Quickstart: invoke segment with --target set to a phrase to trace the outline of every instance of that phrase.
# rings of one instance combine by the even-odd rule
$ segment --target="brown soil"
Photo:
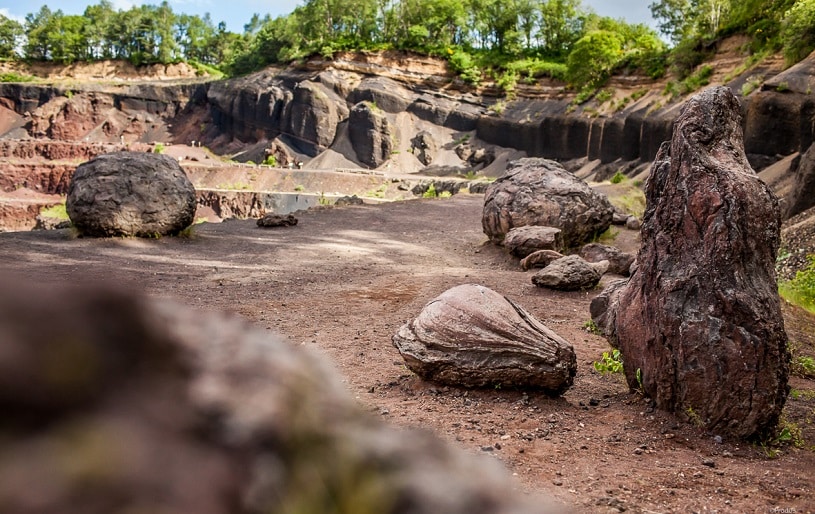
[[[316,348],[328,356],[344,375],[349,391],[378,418],[397,425],[426,427],[465,450],[502,461],[517,478],[519,490],[542,492],[582,512],[756,512],[811,512],[815,503],[815,450],[815,380],[793,377],[791,386],[799,393],[787,403],[784,422],[803,438],[802,449],[789,444],[761,446],[728,439],[717,445],[714,435],[670,414],[652,410],[643,398],[627,389],[619,375],[602,376],[591,365],[609,347],[603,338],[585,331],[589,301],[598,291],[563,293],[535,288],[514,258],[488,243],[480,228],[481,195],[458,195],[448,200],[420,200],[382,205],[324,209],[299,214],[300,223],[294,228],[259,229],[252,220],[197,225],[191,238],[137,239],[76,239],[67,231],[0,233],[0,261],[19,276],[35,282],[80,281],[86,276],[105,277],[156,297],[172,297],[197,307],[234,310],[257,324],[282,333],[294,344]],[[402,323],[415,316],[428,301],[452,286],[476,282],[511,297],[576,346],[579,368],[574,386],[561,398],[505,389],[465,390],[423,382],[405,368],[390,339]],[[815,317],[785,306],[788,332],[801,354],[815,356]],[[637,246],[637,232],[621,231],[614,242],[629,251]]]

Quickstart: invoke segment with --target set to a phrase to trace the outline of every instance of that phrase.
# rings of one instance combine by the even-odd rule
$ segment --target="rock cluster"
[[[537,158],[524,158],[509,163],[506,173],[490,185],[486,191],[482,220],[483,232],[495,243],[500,244],[512,228],[530,225],[555,227],[562,231],[563,244],[568,247],[581,245],[607,229],[611,224],[614,210],[606,197],[593,191],[586,183],[567,171],[558,162]]]
[[[218,313],[198,313],[169,302],[155,303],[105,287],[51,287],[46,291],[0,276],[0,330],[5,348],[0,357],[0,428],[3,434],[3,457],[0,461],[0,503],[8,513],[58,512],[68,514],[114,512],[194,512],[202,514],[292,512],[375,512],[391,514],[436,514],[532,513],[557,507],[516,494],[506,472],[496,463],[455,449],[425,431],[393,429],[368,416],[344,390],[338,375],[319,357],[237,317]]]
[[[639,388],[661,408],[683,414],[716,433],[748,438],[767,435],[778,421],[788,390],[789,357],[776,283],[775,264],[779,243],[780,215],[778,200],[750,168],[743,149],[739,102],[726,86],[706,90],[688,101],[677,120],[672,141],[662,146],[646,186],[647,202],[637,269],[626,284],[618,283],[592,303],[592,317],[622,353],[629,387]]]
[[[66,209],[73,224],[81,235],[96,237],[126,236],[151,237],[176,234],[192,224],[196,208],[196,195],[192,184],[176,160],[164,155],[138,152],[119,152],[99,156],[78,166],[71,180],[66,201]]]
[[[405,361],[408,368],[424,379],[456,386],[473,387],[508,386],[543,390],[554,395],[562,393],[572,384],[576,369],[576,357],[571,344],[556,334],[511,300],[483,286],[468,284],[454,287],[428,303],[416,318],[402,326],[393,337],[393,342]]]

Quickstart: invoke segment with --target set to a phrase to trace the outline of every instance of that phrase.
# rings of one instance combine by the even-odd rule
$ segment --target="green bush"
[[[31,76],[18,74],[13,72],[6,73],[0,74],[0,82],[31,82],[35,80],[35,78]]]
[[[622,358],[619,350],[615,349],[611,353],[607,352],[603,352],[601,360],[593,362],[594,369],[604,375],[607,374],[622,373],[624,368]]]
[[[622,59],[622,43],[619,33],[603,30],[596,30],[589,32],[576,42],[567,59],[568,78],[574,86],[581,88],[585,86],[597,86],[603,82]]]
[[[156,143],[154,147],[153,152],[157,154],[162,154],[165,150],[165,146],[163,143],[159,142],[157,143]]]
[[[781,38],[785,59],[789,65],[804,59],[815,47],[815,0],[798,0],[785,14],[782,23]]]
[[[274,167],[278,166],[277,165],[277,159],[275,155],[270,155],[264,160],[263,164],[266,165]]]
[[[804,269],[796,273],[796,275],[792,280],[784,281],[779,284],[779,294],[787,301],[803,308],[815,314],[815,255],[809,255],[809,265]]]
[[[481,82],[481,71],[470,54],[460,49],[451,50],[448,57],[448,61],[453,71],[461,77],[467,84],[476,85]]]

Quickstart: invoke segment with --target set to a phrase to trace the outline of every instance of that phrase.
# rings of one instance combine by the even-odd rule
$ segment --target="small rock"
[[[537,251],[542,250],[559,250],[563,248],[563,241],[560,229],[546,226],[525,226],[510,229],[504,238],[503,244],[510,252],[513,255],[520,258],[524,258]]]
[[[485,452],[490,452],[494,451],[495,448],[492,446],[483,446],[482,445],[481,450]]]
[[[520,261],[521,266],[523,270],[528,270],[534,268],[544,268],[554,261],[564,256],[560,253],[554,250],[538,250],[528,255]]]
[[[598,263],[589,263],[575,255],[569,255],[554,261],[532,277],[532,283],[539,287],[547,287],[552,289],[568,291],[589,289],[595,286],[608,268],[608,261],[602,261]]]
[[[298,220],[294,215],[290,214],[284,216],[271,213],[269,213],[257,220],[257,226],[265,228],[287,226],[297,226]]]
[[[709,467],[714,468],[716,465],[714,460],[710,459],[703,459],[702,462],[703,465]]]
[[[633,216],[629,216],[626,221],[625,226],[627,229],[634,230],[638,230],[642,227],[642,222],[637,218]]]
[[[717,435],[714,438],[714,443],[717,444],[721,444],[723,443],[723,439],[721,436]]]

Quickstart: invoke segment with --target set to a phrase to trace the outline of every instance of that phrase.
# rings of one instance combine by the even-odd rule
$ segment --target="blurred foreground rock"
[[[151,237],[177,234],[193,223],[196,206],[195,189],[175,159],[164,155],[139,152],[118,152],[101,155],[78,166],[71,180],[66,201],[66,209],[73,225],[81,235],[96,237],[126,236]]]
[[[780,217],[778,200],[749,166],[743,148],[739,102],[727,88],[720,86],[697,94],[685,105],[675,125],[673,140],[661,148],[646,187],[647,202],[637,267],[627,284],[615,283],[592,303],[592,317],[622,353],[629,387],[640,388],[661,408],[680,413],[716,433],[748,438],[768,435],[777,423],[788,392],[789,358],[774,269],[779,242]]]
[[[365,414],[344,390],[336,373],[320,358],[232,315],[195,312],[174,303],[149,301],[105,287],[30,287],[0,276],[0,411],[0,431],[0,502],[3,512],[81,514],[120,512],[188,513],[462,513],[526,513],[563,510],[519,495],[498,463],[454,449],[426,432],[389,428]]]
[[[554,395],[562,393],[572,385],[576,369],[576,358],[572,345],[551,330],[511,300],[483,286],[468,284],[452,288],[427,304],[416,318],[402,326],[393,337],[393,342],[405,361],[408,368],[424,379],[455,386],[474,387],[489,387],[498,386],[540,389]]]

